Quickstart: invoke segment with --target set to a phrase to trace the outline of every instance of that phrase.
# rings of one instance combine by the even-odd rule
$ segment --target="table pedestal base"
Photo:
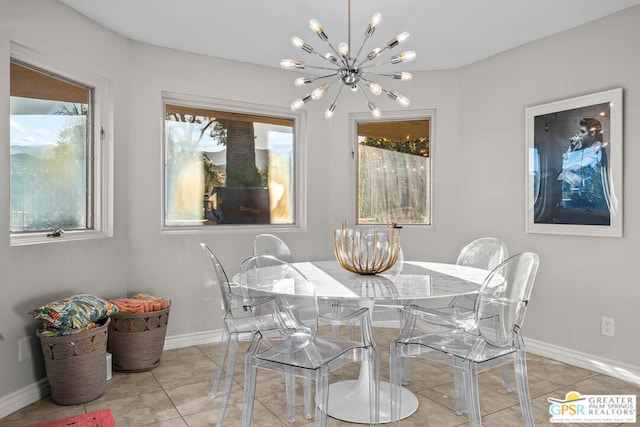
[[[359,380],[347,380],[330,384],[329,395],[328,409],[327,413],[330,417],[344,421],[363,424],[369,424],[369,401],[368,390],[365,391],[358,387]],[[380,381],[380,401],[379,424],[391,423],[391,406],[390,383]],[[402,403],[400,419],[406,418],[413,414],[418,408],[418,401],[416,397],[412,392],[405,388],[401,388],[402,397],[401,398]]]

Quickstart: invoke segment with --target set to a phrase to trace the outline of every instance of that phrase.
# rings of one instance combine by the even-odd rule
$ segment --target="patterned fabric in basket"
[[[35,318],[39,319],[42,323],[43,328],[41,332],[42,336],[52,336],[67,335],[83,331],[95,327],[95,322],[118,312],[118,307],[111,302],[91,294],[79,294],[66,298],[51,302],[29,312]]]

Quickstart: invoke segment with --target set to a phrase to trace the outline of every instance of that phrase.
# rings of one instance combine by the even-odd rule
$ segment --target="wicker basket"
[[[106,352],[108,329],[111,319],[107,318],[104,324],[93,329],[70,335],[50,337],[43,336],[37,331],[45,361],[45,366],[51,390],[52,401],[60,405],[73,405],[85,403],[96,399],[104,394],[106,385]]]
[[[160,358],[163,350],[169,313],[169,307],[165,309],[143,313],[128,314],[118,313],[111,316],[113,320],[110,325],[108,342],[109,350],[112,355],[113,370],[124,372],[139,372],[151,370],[160,365]]]

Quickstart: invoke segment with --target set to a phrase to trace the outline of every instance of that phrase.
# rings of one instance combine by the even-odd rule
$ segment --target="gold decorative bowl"
[[[344,222],[341,228],[334,231],[334,252],[337,260],[342,267],[349,271],[365,275],[370,275],[383,272],[391,268],[397,261],[400,251],[400,234],[392,224],[385,227],[369,228],[347,228]]]

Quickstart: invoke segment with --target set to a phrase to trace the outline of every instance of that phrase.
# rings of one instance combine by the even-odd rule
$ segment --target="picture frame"
[[[609,90],[525,108],[526,172],[526,233],[533,233],[587,236],[622,237],[623,213],[623,92],[621,88]]]

